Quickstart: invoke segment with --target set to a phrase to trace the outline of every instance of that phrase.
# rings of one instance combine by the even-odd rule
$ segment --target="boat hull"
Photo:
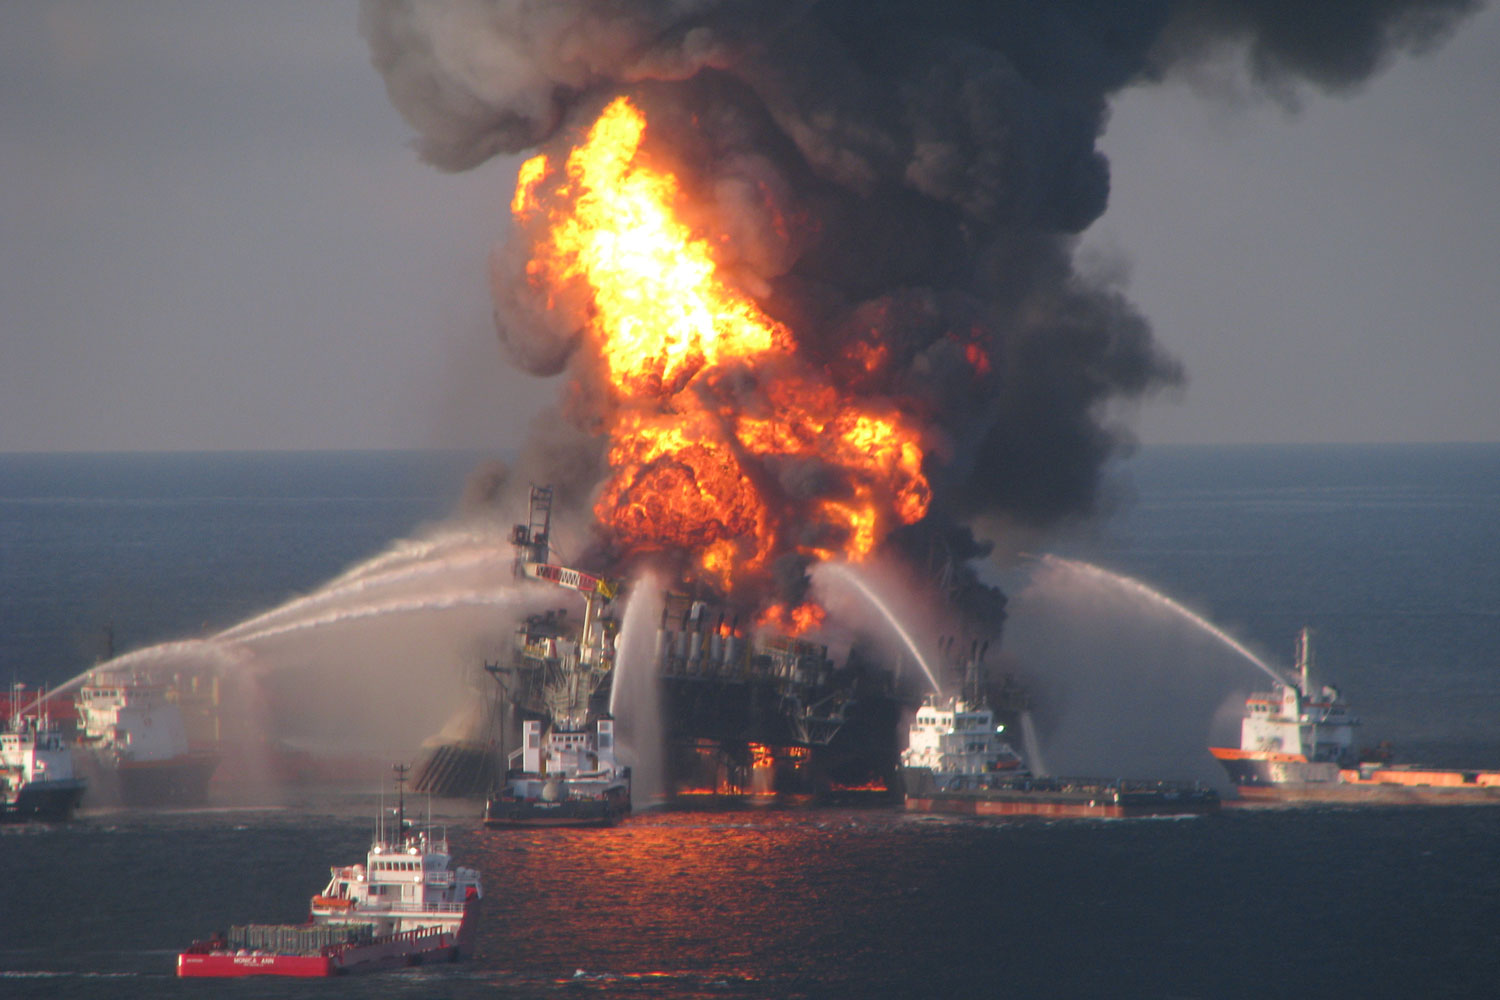
[[[971,795],[939,793],[928,797],[908,796],[905,800],[905,809],[910,812],[979,816],[1038,816],[1064,818],[1120,818],[1171,815],[1190,815],[1211,813],[1219,810],[1221,804],[1216,797],[1187,800],[1153,798],[1119,801],[1096,796],[1026,793],[1015,795]]]
[[[79,754],[79,766],[90,787],[84,802],[88,807],[121,806],[136,808],[199,806],[207,802],[209,783],[220,761],[219,753],[211,751],[195,751],[167,758],[147,760],[122,759],[109,749],[91,749]]]
[[[1191,807],[1166,807],[1159,803],[1122,804],[1098,799],[1070,799],[1043,797],[1017,798],[987,798],[952,796],[941,796],[930,798],[907,798],[905,805],[906,811],[929,813],[980,816],[1038,816],[1064,818],[1120,818],[1161,815],[1198,814],[1216,811],[1219,805],[1197,804]]]
[[[185,952],[178,955],[177,972],[178,977],[224,978],[256,976],[276,976],[310,978],[335,975],[331,958],[326,956],[274,955],[240,955],[228,952],[193,953]]]
[[[19,788],[13,801],[0,802],[0,822],[61,822],[70,819],[86,788],[86,783],[80,780],[69,779],[65,780],[25,783]]]
[[[1295,783],[1273,786],[1244,786],[1236,789],[1240,801],[1248,803],[1306,803],[1400,805],[1500,805],[1500,788],[1480,788],[1470,789],[1378,783],[1362,783],[1350,784],[1336,783]]]
[[[162,761],[120,762],[117,770],[122,800],[128,806],[197,805],[206,801],[209,782],[219,762],[219,755],[204,751]]]
[[[968,787],[940,787],[926,768],[906,768],[902,776],[906,784],[904,803],[906,811],[975,816],[1033,816],[1090,818],[1119,818],[1144,816],[1205,814],[1218,811],[1221,804],[1217,793],[1206,787],[1165,782],[1121,782],[1092,779],[1006,779],[985,784],[983,775],[965,776],[974,779]]]
[[[462,918],[445,926],[424,926],[363,940],[326,946],[310,953],[282,953],[265,949],[234,948],[222,940],[195,944],[177,956],[177,976],[187,978],[229,978],[255,976],[315,978],[381,971],[387,969],[457,961],[472,952],[481,902],[477,898],[464,905]],[[275,925],[258,928],[261,934],[274,939],[280,931],[285,938],[305,934],[318,925]]]
[[[1242,802],[1276,803],[1405,804],[1436,805],[1500,804],[1500,771],[1431,769],[1408,765],[1392,766],[1365,765],[1358,768],[1340,768],[1333,763],[1311,762],[1296,756],[1215,747],[1210,750],[1225,768]]]
[[[178,957],[177,975],[186,978],[225,978],[255,976],[273,976],[315,978],[370,972],[434,963],[458,961],[464,950],[460,943],[461,932],[428,929],[383,937],[368,943],[335,947],[314,955],[251,953],[221,949],[182,952]]]
[[[607,826],[617,823],[631,811],[631,789],[629,768],[620,771],[623,777],[609,782],[602,782],[591,776],[548,777],[536,772],[512,772],[510,783],[487,799],[482,822],[489,827],[570,827]]]
[[[601,799],[571,799],[551,802],[508,800],[493,797],[486,805],[483,823],[488,827],[496,828],[513,827],[575,827],[608,826],[619,822],[628,810],[617,802]]]

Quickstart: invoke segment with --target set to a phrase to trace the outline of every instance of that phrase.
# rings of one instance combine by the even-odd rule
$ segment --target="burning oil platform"
[[[504,242],[488,258],[496,334],[516,369],[567,382],[555,412],[533,424],[520,480],[557,483],[589,517],[597,547],[581,564],[623,580],[651,559],[672,577],[656,664],[673,769],[703,786],[744,787],[766,770],[837,780],[881,768],[896,703],[887,669],[859,649],[837,663],[818,647],[807,574],[818,565],[891,561],[921,580],[962,638],[948,645],[954,664],[998,637],[1003,611],[965,564],[982,554],[974,530],[1019,540],[1100,510],[1106,464],[1132,443],[1120,407],[1181,383],[1184,375],[1126,291],[1122,268],[1077,256],[1108,203],[1111,164],[1099,146],[1115,94],[1244,47],[1246,79],[1291,94],[1302,81],[1341,88],[1364,80],[1394,53],[1436,41],[1467,4],[1414,20],[1408,3],[1352,5],[1333,28],[1318,4],[1155,4],[1123,16],[1119,4],[884,4],[875,18],[858,5],[668,4],[521,5],[501,18],[488,6],[367,2],[361,24],[392,102],[412,126],[422,158],[445,170],[469,170],[499,155],[520,155]],[[512,676],[515,711],[536,711],[523,670]],[[938,549],[961,585],[939,579],[925,553]],[[556,615],[520,627],[567,636]],[[614,680],[607,672],[593,698],[603,700]]]
[[[883,794],[890,789],[900,750],[896,741],[902,711],[915,696],[900,693],[888,663],[858,645],[839,661],[825,645],[762,624],[746,627],[730,605],[701,588],[695,593],[666,591],[646,664],[650,687],[660,703],[660,730],[636,738],[660,740],[664,751],[663,793],[670,798],[693,796]],[[517,624],[508,655],[483,666],[495,683],[479,737],[433,746],[418,772],[417,790],[448,796],[479,796],[502,784],[522,746],[528,722],[559,726],[568,705],[587,705],[586,715],[567,721],[575,729],[613,716],[619,660],[621,585],[614,580],[550,562],[552,488],[532,486],[528,521],[513,528],[517,576],[550,584],[585,598],[582,617],[560,607],[528,615]],[[1012,683],[999,689],[1002,716],[1024,709],[1024,692]],[[967,652],[971,661],[983,653],[976,641]]]

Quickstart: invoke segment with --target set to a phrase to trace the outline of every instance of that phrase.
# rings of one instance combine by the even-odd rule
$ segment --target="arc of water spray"
[[[1048,777],[1050,772],[1045,763],[1033,718],[1029,710],[1022,710],[1019,721],[1025,759],[1032,773],[1038,777]]]
[[[662,614],[663,589],[656,576],[648,571],[641,574],[628,587],[621,627],[615,646],[617,652],[608,711],[612,716],[616,714],[618,699],[624,686],[621,682],[628,672],[632,676],[643,669],[651,684],[655,683],[654,655],[650,647],[655,638],[656,625]]]
[[[318,590],[222,630],[211,638],[167,642],[135,650],[96,664],[35,699],[24,711],[35,710],[44,698],[48,699],[76,690],[95,670],[118,670],[165,656],[210,656],[235,662],[242,658],[235,645],[300,631],[383,614],[507,603],[515,594],[510,590],[372,604],[287,622],[286,618],[312,611],[339,599],[364,595],[368,590],[386,588],[457,567],[480,564],[493,560],[507,539],[486,531],[463,530],[443,532],[430,538],[401,541],[330,580]]]
[[[390,614],[454,609],[459,607],[502,606],[513,602],[519,596],[514,586],[497,590],[464,592],[436,597],[411,598],[331,612],[319,617],[269,627],[230,639],[217,636],[211,638],[167,642],[134,650],[93,666],[34,700],[24,711],[35,710],[44,698],[51,699],[79,688],[95,670],[120,670],[166,657],[185,656],[201,659],[206,655],[234,664],[244,658],[238,646],[297,632]]]
[[[214,637],[223,640],[236,640],[255,634],[277,622],[311,611],[345,598],[360,597],[374,590],[385,589],[441,573],[480,566],[510,558],[496,547],[438,557],[430,557],[415,565],[364,573],[354,577],[341,577],[348,582],[329,584],[312,593],[292,600],[221,631]]]
[[[850,566],[842,563],[824,563],[819,566],[820,571],[834,575],[853,586],[871,605],[877,609],[900,638],[914,657],[925,675],[934,693],[941,695],[942,689],[915,641],[893,612]]]
[[[232,641],[240,643],[252,643],[301,631],[391,614],[453,609],[460,607],[499,606],[511,603],[519,596],[515,587],[507,587],[498,590],[462,592],[435,597],[410,598],[333,611],[321,616],[269,627],[237,637]]]
[[[1046,565],[1057,566],[1102,580],[1148,600],[1185,618],[1224,643],[1278,683],[1285,683],[1284,677],[1236,639],[1214,624],[1173,599],[1157,591],[1140,581],[1089,563],[1048,554],[1033,558]]]
[[[440,561],[450,550],[470,548],[488,551],[496,550],[509,551],[510,535],[482,529],[449,529],[421,539],[404,539],[391,544],[386,550],[348,569],[323,585],[323,590],[343,587],[363,578],[387,572],[407,564]]]
[[[233,666],[243,661],[248,654],[234,645],[220,642],[215,639],[191,639],[165,642],[130,651],[87,669],[62,684],[42,692],[22,712],[30,712],[38,708],[43,702],[71,692],[81,686],[96,669],[119,670],[149,664],[154,661],[187,658],[198,660],[209,658],[217,661],[216,666]]]

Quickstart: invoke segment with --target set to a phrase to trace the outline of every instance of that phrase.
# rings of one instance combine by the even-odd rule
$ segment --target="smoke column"
[[[643,151],[678,183],[688,221],[714,249],[718,270],[795,337],[798,363],[831,381],[844,405],[887,412],[920,429],[930,501],[921,519],[886,532],[885,546],[914,566],[938,569],[957,605],[998,631],[1000,602],[963,565],[984,550],[967,527],[986,516],[1039,528],[1095,509],[1102,463],[1130,441],[1103,416],[1112,400],[1139,398],[1184,378],[1121,290],[1074,267],[1074,240],[1106,210],[1110,166],[1097,148],[1112,94],[1228,53],[1261,91],[1292,104],[1302,86],[1350,91],[1397,56],[1437,44],[1476,4],[1471,0],[1373,0],[1367,3],[1286,3],[1281,0],[1042,0],[987,3],[722,0],[455,0],[364,0],[360,24],[392,101],[416,131],[419,154],[441,169],[463,171],[498,155],[537,149],[564,156],[610,101],[626,95],[650,120]],[[606,475],[596,433],[614,407],[581,347],[592,304],[565,286],[540,289],[530,279],[536,235],[520,231],[491,258],[491,280],[500,339],[518,366],[536,374],[572,373],[566,433],[553,421],[527,459],[566,496],[585,500]],[[802,516],[806,496],[847,497],[852,485],[829,463],[782,461],[759,471],[764,492],[784,500],[787,521]],[[776,410],[759,370],[720,379],[714,405],[744,414]],[[807,585],[807,561],[778,552],[776,600],[796,600]]]

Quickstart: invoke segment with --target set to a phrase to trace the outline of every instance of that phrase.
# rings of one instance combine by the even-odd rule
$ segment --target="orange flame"
[[[793,635],[798,635],[820,627],[826,619],[826,611],[818,604],[807,602],[789,608],[781,603],[773,603],[766,607],[757,619],[756,624],[775,628]]]
[[[541,215],[546,225],[527,270],[530,281],[549,295],[564,286],[583,290],[591,306],[587,335],[613,402],[606,419],[612,475],[595,505],[595,515],[619,547],[630,552],[688,551],[703,579],[727,591],[764,576],[776,555],[795,551],[813,559],[864,559],[893,527],[921,519],[932,499],[918,433],[894,404],[858,400],[796,356],[794,335],[721,275],[714,260],[712,234],[695,233],[679,218],[686,197],[674,175],[652,167],[642,150],[648,125],[643,114],[623,96],[608,105],[554,179],[545,156],[523,164],[511,209],[524,225]],[[821,463],[835,489],[812,501],[782,495],[779,473],[809,460]],[[770,616],[802,631],[821,620],[821,609],[805,605]],[[754,375],[727,381],[730,365]],[[863,364],[877,364],[878,349],[872,347]]]
[[[529,159],[523,163],[518,173],[516,189],[511,205],[512,213],[517,216],[525,216],[537,210],[535,191],[536,186],[546,178],[549,169],[548,160],[545,155],[539,155]]]

